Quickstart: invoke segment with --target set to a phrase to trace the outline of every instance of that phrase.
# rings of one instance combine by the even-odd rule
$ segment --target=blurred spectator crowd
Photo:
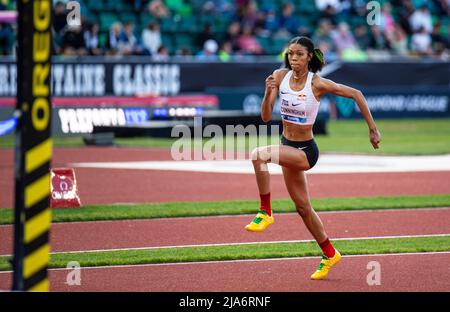
[[[281,57],[289,39],[298,35],[309,36],[323,52],[328,62],[338,59],[354,61],[363,61],[369,59],[415,58],[428,58],[448,60],[449,54],[450,0],[408,0],[376,1],[380,6],[380,13],[374,17],[366,6],[369,1],[361,0],[207,0],[79,0],[81,11],[81,26],[68,26],[66,0],[54,1],[53,35],[54,39],[54,54],[66,56],[102,55],[111,56],[146,55],[157,61],[167,61],[172,57],[213,61],[226,61],[232,58],[251,58],[257,55],[269,55]],[[14,54],[17,34],[17,24],[4,22],[0,19],[0,55]],[[13,0],[0,0],[0,11],[15,10],[17,3]]]

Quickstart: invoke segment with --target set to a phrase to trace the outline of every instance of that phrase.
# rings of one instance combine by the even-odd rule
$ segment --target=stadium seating
[[[183,46],[195,53],[202,48],[195,45],[195,38],[203,29],[205,24],[210,24],[218,40],[223,39],[231,18],[225,14],[211,14],[204,12],[205,0],[165,0],[164,2],[171,14],[165,18],[157,18],[151,15],[147,7],[148,2],[139,11],[135,10],[133,1],[121,0],[84,0],[87,10],[87,20],[92,21],[98,21],[100,28],[99,40],[101,47],[105,45],[110,26],[116,21],[125,22],[130,22],[134,24],[136,33],[140,35],[142,31],[150,22],[155,21],[159,23],[163,43],[172,55]],[[316,8],[315,1],[307,0],[292,0],[288,2],[294,5],[294,15],[301,25],[309,30],[310,34],[314,31],[321,16],[321,12]],[[257,39],[267,54],[278,55],[285,44],[285,40],[260,35]],[[256,0],[257,8],[264,11],[273,10],[279,15],[285,0]],[[366,25],[365,17],[353,16],[337,16],[337,22],[346,21],[352,30],[358,25]],[[433,1],[412,0],[413,5],[417,7],[424,4],[428,5],[432,14],[438,11]],[[448,16],[438,17],[442,25],[442,35],[448,36],[448,26],[449,20]],[[396,7],[392,6],[393,17],[397,20]],[[379,2],[383,4],[384,0]]]
[[[232,12],[222,12],[204,5],[208,2],[204,0],[166,0],[162,1],[169,11],[169,16],[162,18],[155,17],[149,12],[148,3],[153,0],[143,1],[141,9],[136,9],[134,1],[128,0],[82,0],[82,11],[87,21],[98,23],[100,31],[99,36],[100,47],[105,47],[111,25],[118,21],[123,23],[130,22],[134,24],[135,33],[140,36],[149,23],[155,21],[159,23],[163,43],[168,49],[170,54],[176,53],[182,46],[196,54],[201,48],[195,39],[203,30],[206,24],[210,25],[217,41],[221,44],[226,34],[228,26],[232,19],[236,19]],[[259,10],[263,12],[273,11],[280,17],[284,3],[289,3],[293,5],[295,19],[307,34],[312,36],[323,14],[317,8],[314,0],[254,0]],[[432,15],[433,24],[441,22],[440,35],[447,39],[449,35],[449,16],[441,12],[435,1],[410,0],[416,9],[423,5],[427,5]],[[284,46],[286,39],[280,39],[272,33],[257,34],[257,40],[264,49],[265,53],[273,55],[278,55]],[[367,24],[365,16],[351,15],[343,15],[337,14],[334,22],[346,22],[352,30],[361,25],[365,25],[369,34],[371,30]],[[395,21],[399,22],[399,7],[391,4],[391,12]],[[382,5],[387,2],[393,3],[386,0],[377,1]],[[229,4],[235,6],[235,0],[228,0]],[[408,34],[407,40],[411,43],[411,34]],[[55,37],[56,44],[60,38]]]

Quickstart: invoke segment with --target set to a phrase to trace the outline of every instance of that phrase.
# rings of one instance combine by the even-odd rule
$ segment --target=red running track
[[[127,248],[152,247],[206,244],[254,242],[295,240],[310,240],[312,237],[297,214],[285,214],[275,215],[275,223],[262,233],[251,233],[244,230],[244,227],[254,216],[232,216],[164,219],[121,221],[58,223],[52,224],[50,243],[53,252]],[[450,208],[414,209],[383,211],[366,211],[319,213],[330,239],[339,238],[411,235],[450,234]],[[0,247],[0,255],[12,254],[13,239],[12,226],[0,226],[0,236],[2,240]]]
[[[254,174],[231,174],[169,171],[149,170],[132,170],[76,168],[76,172],[81,200],[84,205],[95,204],[159,202],[182,201],[210,201],[248,199],[258,199],[258,193]],[[422,195],[445,194],[450,193],[450,171],[435,172],[326,174],[316,174],[308,176],[311,198],[332,197],[352,197],[394,195]],[[64,166],[69,162],[166,160],[171,159],[169,149],[103,148],[95,148],[61,148],[54,151],[53,167]],[[2,150],[0,154],[0,208],[13,207],[13,150]],[[282,175],[271,176],[272,198],[289,198],[286,190]]]
[[[81,268],[81,286],[70,286],[66,284],[68,269],[49,270],[50,287],[51,291],[98,291],[195,292],[305,292],[313,291],[320,292],[330,291],[335,292],[365,292],[418,291],[425,292],[450,291],[450,253],[444,253],[350,256],[344,256],[341,261],[330,273],[327,280],[313,282],[309,277],[318,264],[319,258],[274,259],[218,262],[126,266],[121,267]],[[366,268],[370,261],[377,261],[381,267],[380,285],[367,285],[367,276],[370,271]],[[11,272],[0,273],[0,289],[9,289],[11,284]]]
[[[193,264],[172,264],[82,269],[82,286],[66,286],[67,270],[51,270],[49,274],[52,291],[449,291],[449,253],[415,255],[373,255],[361,257],[345,257],[327,281],[309,281],[309,276],[317,265],[318,258],[283,260],[242,261]],[[263,234],[247,233],[242,228],[249,220],[250,216],[222,217],[233,222],[210,223],[211,218],[168,219],[89,223],[74,223],[65,229],[65,224],[53,225],[51,239],[53,250],[76,250],[141,247],[205,243],[311,239],[298,216],[286,214],[277,216],[276,223]],[[255,199],[257,191],[253,175],[243,175],[131,170],[76,169],[83,204],[122,202],[145,202],[195,200]],[[331,197],[388,195],[448,194],[450,172],[401,173],[309,175],[310,189],[312,197]],[[350,237],[449,233],[448,209],[439,209],[321,214],[330,237]],[[62,166],[69,162],[90,161],[129,161],[167,159],[168,151],[151,149],[83,148],[83,149],[56,149],[53,167]],[[12,207],[13,174],[12,151],[0,152],[0,207]],[[369,287],[366,282],[368,261],[379,261],[382,269],[382,285]],[[1,226],[0,237],[7,237],[0,246],[2,253],[11,253],[12,241],[11,226]],[[281,176],[273,176],[272,181],[273,198],[288,198]],[[0,289],[9,289],[11,282],[11,273],[0,273]]]

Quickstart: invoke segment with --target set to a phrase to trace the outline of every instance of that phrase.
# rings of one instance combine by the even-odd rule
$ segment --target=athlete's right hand
[[[376,129],[371,129],[369,132],[369,136],[371,144],[373,145],[374,149],[378,149],[381,141],[381,134],[378,129],[374,128]]]
[[[274,76],[273,75],[269,75],[266,79],[265,81],[266,83],[266,89],[268,93],[272,93],[271,92],[276,90],[277,88]]]

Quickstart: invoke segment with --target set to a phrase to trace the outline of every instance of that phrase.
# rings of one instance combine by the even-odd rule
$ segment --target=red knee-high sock
[[[327,258],[331,258],[334,257],[335,253],[335,249],[331,243],[330,242],[328,238],[323,242],[318,244],[322,250],[324,254]]]
[[[262,195],[264,194],[260,194],[260,200],[261,198],[260,206],[260,210],[264,210],[270,217],[272,213],[271,209],[270,198],[270,191],[269,193]]]

